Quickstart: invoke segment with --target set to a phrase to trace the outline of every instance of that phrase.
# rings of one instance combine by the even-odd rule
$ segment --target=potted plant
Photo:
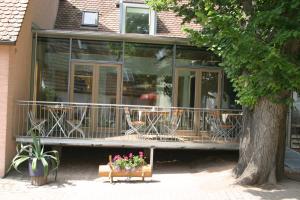
[[[132,171],[137,170],[146,164],[145,159],[143,152],[139,152],[139,155],[134,155],[131,153],[130,152],[128,156],[126,155],[122,156],[118,155],[114,156],[112,164],[114,170],[118,171],[123,170],[128,171]]]
[[[17,155],[13,158],[12,162],[8,171],[14,168],[17,172],[23,173],[17,169],[19,166],[26,161],[28,161],[29,174],[31,177],[31,184],[38,186],[43,185],[47,183],[47,177],[49,173],[49,168],[52,171],[57,170],[59,165],[59,156],[58,152],[54,150],[50,151],[44,151],[44,147],[45,146],[41,145],[40,138],[32,131],[31,135],[33,140],[32,144],[24,145],[23,144],[17,145]]]

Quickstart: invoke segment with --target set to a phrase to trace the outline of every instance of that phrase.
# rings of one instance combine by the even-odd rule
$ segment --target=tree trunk
[[[282,176],[283,172],[283,166],[285,146],[285,134],[287,107],[286,105],[273,103],[266,98],[261,98],[255,106],[253,110],[244,109],[244,124],[242,134],[240,140],[240,154],[239,161],[233,171],[238,183],[248,185],[258,184],[259,185],[267,183],[275,184]]]

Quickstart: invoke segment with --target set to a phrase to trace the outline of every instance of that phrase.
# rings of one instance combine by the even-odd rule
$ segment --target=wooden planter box
[[[113,164],[112,166],[111,155],[109,158],[109,163],[106,165],[99,165],[99,176],[102,177],[109,177],[111,184],[113,181],[113,177],[141,177],[143,182],[145,177],[152,177],[152,170],[151,165],[145,165],[139,168],[128,171],[126,170],[118,170],[114,169]]]
[[[152,170],[150,165],[141,166],[143,167],[131,171],[123,170],[114,170],[113,167],[108,164],[109,165],[100,165],[99,168],[99,176],[102,177],[109,177],[111,184],[113,181],[113,177],[141,177],[144,182],[144,177],[152,177]]]

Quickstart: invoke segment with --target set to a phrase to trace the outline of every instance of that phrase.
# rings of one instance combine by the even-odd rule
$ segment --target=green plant
[[[44,151],[44,146],[41,144],[40,139],[36,134],[32,131],[31,135],[33,140],[33,144],[23,145],[24,144],[17,145],[17,153],[13,159],[11,164],[8,170],[9,171],[13,168],[17,171],[21,173],[23,173],[17,169],[19,166],[26,161],[32,160],[31,168],[34,173],[37,169],[37,163],[41,161],[43,168],[44,176],[47,176],[49,171],[49,165],[51,162],[52,171],[57,169],[59,165],[60,162],[58,153],[56,150],[48,151]]]
[[[114,168],[122,170],[127,169],[132,169],[141,167],[146,164],[145,159],[143,152],[139,152],[139,155],[134,155],[131,153],[130,152],[128,156],[124,155],[123,157],[119,155],[114,156],[112,165],[113,163]]]

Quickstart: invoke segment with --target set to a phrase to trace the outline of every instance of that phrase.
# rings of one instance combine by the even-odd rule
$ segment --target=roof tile
[[[20,31],[21,26],[25,15],[25,12],[27,8],[29,0],[0,0],[0,42],[2,41],[11,42],[15,42]]]

